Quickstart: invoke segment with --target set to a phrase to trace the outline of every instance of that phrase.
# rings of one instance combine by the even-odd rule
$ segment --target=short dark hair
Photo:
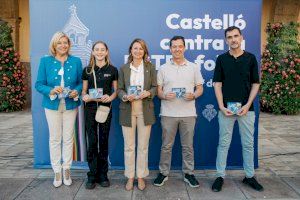
[[[176,40],[180,40],[179,39],[183,41],[184,47],[185,45],[185,38],[182,36],[173,36],[170,41],[169,44],[171,48],[172,44],[172,41]]]
[[[238,32],[242,35],[240,28],[239,28],[235,26],[232,26],[228,27],[225,31],[225,39],[226,37],[227,32],[233,31],[234,30],[238,30]]]

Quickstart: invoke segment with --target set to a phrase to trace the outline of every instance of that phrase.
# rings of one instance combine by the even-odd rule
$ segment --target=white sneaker
[[[70,169],[66,169],[64,170],[63,171],[63,181],[64,185],[70,186],[72,184],[72,180],[70,174]]]
[[[54,187],[56,187],[56,188],[61,186],[62,184],[62,177],[61,173],[55,173],[55,175],[53,183]]]

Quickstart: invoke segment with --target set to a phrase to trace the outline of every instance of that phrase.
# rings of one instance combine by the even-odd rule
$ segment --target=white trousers
[[[149,175],[148,162],[148,151],[149,141],[151,130],[151,125],[144,126],[144,120],[142,107],[142,103],[141,99],[136,101],[132,102],[132,113],[131,117],[132,123],[132,127],[122,126],[122,130],[124,139],[124,151],[125,169],[125,173],[124,173],[127,178],[135,178],[135,166],[136,168],[136,174],[138,178],[143,178]],[[137,151],[137,160],[135,165],[135,159],[136,131],[137,127],[137,133],[138,139],[137,146],[138,144]]]
[[[72,110],[66,110],[65,104],[61,102],[57,111],[55,110],[45,109],[45,112],[48,124],[49,130],[49,144],[51,164],[52,168],[55,173],[60,173],[62,168],[65,169],[70,169],[72,163],[73,145],[74,130],[76,115],[77,117],[77,108]],[[61,164],[61,158],[63,158],[63,164]]]

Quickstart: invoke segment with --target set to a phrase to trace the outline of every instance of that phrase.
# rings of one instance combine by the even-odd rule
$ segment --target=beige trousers
[[[149,175],[148,162],[148,149],[149,141],[151,130],[151,125],[144,126],[144,122],[143,111],[142,100],[137,100],[132,103],[132,113],[131,117],[132,123],[132,127],[122,126],[123,135],[124,139],[124,151],[125,169],[125,173],[124,173],[127,178],[135,178],[135,167],[136,169],[136,176],[139,178],[143,178]],[[136,130],[137,128],[137,161],[135,162]]]
[[[61,172],[61,169],[70,169],[72,163],[73,145],[74,128],[77,112],[77,108],[72,110],[65,110],[65,104],[61,102],[59,106],[58,110],[45,109],[45,112],[48,124],[49,130],[49,143],[50,155],[51,165],[54,172],[57,173]],[[63,164],[61,164],[61,158],[63,158]],[[62,151],[62,156],[60,155]]]

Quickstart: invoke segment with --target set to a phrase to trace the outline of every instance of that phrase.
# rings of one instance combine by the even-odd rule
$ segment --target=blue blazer
[[[42,105],[45,108],[52,110],[58,110],[60,99],[56,98],[55,100],[51,100],[49,95],[51,90],[56,86],[60,86],[61,82],[61,75],[58,75],[58,73],[61,68],[61,62],[57,60],[52,56],[46,56],[42,58],[41,57],[38,73],[37,79],[35,85],[36,90],[42,94],[43,94],[43,98]],[[64,81],[65,87],[69,86],[71,90],[77,90],[78,94],[81,94],[82,86],[82,82],[81,78],[82,72],[82,64],[80,58],[69,55],[67,59],[64,64]],[[80,100],[75,101],[71,98],[65,98],[66,105],[66,109],[69,110],[74,109],[80,105]]]

